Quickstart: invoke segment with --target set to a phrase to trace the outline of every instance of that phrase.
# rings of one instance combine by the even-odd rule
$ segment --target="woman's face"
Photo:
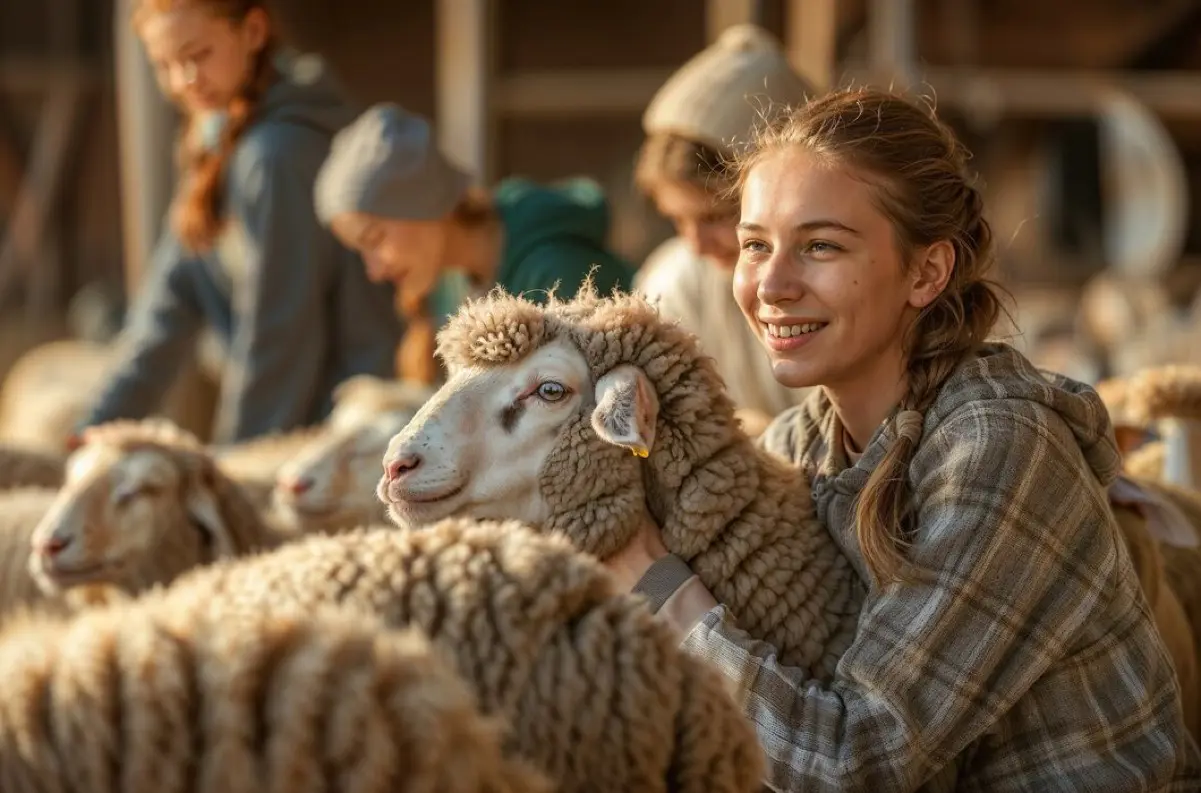
[[[217,16],[205,9],[202,3],[179,2],[169,11],[152,13],[141,25],[140,32],[162,89],[190,113],[205,112],[223,109],[238,95],[250,77],[256,55],[266,45],[269,35],[269,20],[263,9],[255,8],[239,23]]]
[[[732,270],[737,262],[739,250],[735,226],[737,219],[737,209],[730,210],[722,207],[707,193],[699,187],[682,181],[662,180],[656,184],[651,192],[651,197],[659,213],[672,222],[678,234],[695,254],[710,259],[724,269]]]
[[[904,267],[893,226],[873,201],[873,187],[847,170],[818,159],[799,146],[772,154],[753,167],[744,185],[738,234],[741,250],[734,278],[734,297],[770,357],[776,379],[785,386],[796,388],[823,385],[834,390],[854,383],[857,388],[895,388],[902,366],[904,332],[920,308],[938,295],[922,276],[927,267]]]
[[[433,288],[443,268],[450,223],[444,219],[418,221],[387,219],[360,213],[346,213],[334,217],[331,225],[336,236],[348,247],[359,252],[363,259],[370,279],[375,282],[391,282],[414,294],[428,294]]]

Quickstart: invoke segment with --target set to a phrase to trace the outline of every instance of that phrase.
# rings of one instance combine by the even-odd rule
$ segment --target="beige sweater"
[[[782,386],[774,379],[766,352],[743,316],[732,295],[732,273],[692,253],[682,239],[676,237],[666,241],[652,252],[635,278],[635,288],[656,303],[665,315],[677,318],[685,328],[697,335],[704,350],[715,359],[730,396],[738,407],[758,410],[772,417],[803,401],[809,389],[792,389]]]

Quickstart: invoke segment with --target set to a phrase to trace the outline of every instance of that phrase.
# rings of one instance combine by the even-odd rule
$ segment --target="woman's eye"
[[[750,252],[762,252],[767,250],[767,246],[762,242],[758,240],[748,240],[741,244],[742,250]]]
[[[804,246],[803,251],[806,254],[830,255],[842,250],[834,244],[822,241],[814,241]]]
[[[554,381],[547,381],[541,384],[535,392],[539,398],[546,402],[557,402],[564,398],[568,393],[566,387]]]

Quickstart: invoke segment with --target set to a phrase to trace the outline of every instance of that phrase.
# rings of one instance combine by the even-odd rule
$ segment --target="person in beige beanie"
[[[715,42],[685,63],[659,90],[643,113],[643,129],[646,136],[635,166],[635,185],[675,227],[677,236],[663,243],[646,259],[634,285],[699,337],[702,345],[716,360],[734,401],[748,413],[771,417],[800,402],[806,392],[782,387],[772,375],[769,363],[731,295],[733,272],[739,253],[736,231],[738,205],[726,193],[729,186],[727,163],[751,139],[757,126],[777,112],[804,102],[813,90],[791,67],[779,42],[763,28],[748,24],[729,27]]]

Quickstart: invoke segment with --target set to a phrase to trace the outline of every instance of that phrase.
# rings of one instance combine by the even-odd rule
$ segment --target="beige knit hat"
[[[697,142],[724,153],[746,142],[763,117],[771,111],[804,102],[813,89],[792,69],[780,44],[769,32],[753,24],[741,24],[726,29],[715,42],[685,63],[658,91],[647,107],[642,120],[644,134],[669,133]]]

